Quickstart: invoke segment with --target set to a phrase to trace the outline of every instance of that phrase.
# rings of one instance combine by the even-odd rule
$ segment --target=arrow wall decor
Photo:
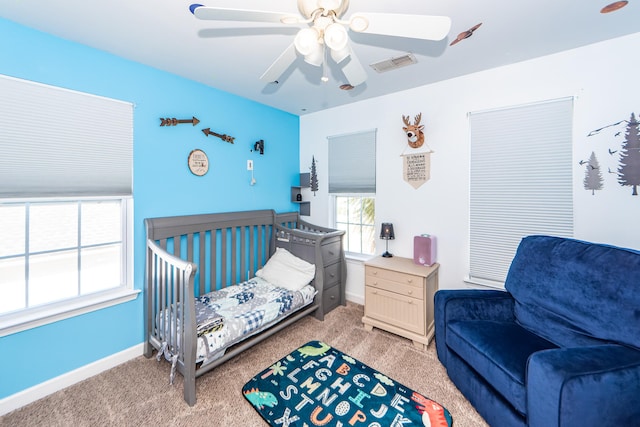
[[[187,119],[165,118],[160,118],[161,122],[160,126],[175,126],[178,124],[188,123],[192,123],[193,126],[197,125],[200,121],[195,117],[192,117],[192,119]]]
[[[234,144],[234,142],[235,138],[227,135],[225,134],[219,134],[215,132],[210,130],[210,128],[206,128],[201,131],[208,137],[210,135],[217,137],[228,143]]]

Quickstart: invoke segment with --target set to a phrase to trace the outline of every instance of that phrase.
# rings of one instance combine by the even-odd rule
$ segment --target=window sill
[[[9,335],[69,318],[130,301],[134,300],[141,291],[134,289],[115,289],[56,303],[46,305],[21,312],[0,316],[0,337]]]
[[[363,263],[375,257],[377,255],[369,255],[360,253],[346,252],[345,255],[346,260],[349,261],[359,262],[363,262]]]

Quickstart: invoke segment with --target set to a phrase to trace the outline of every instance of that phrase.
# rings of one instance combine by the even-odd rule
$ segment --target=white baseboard
[[[364,298],[360,295],[348,292],[345,292],[345,299],[349,301],[360,305],[364,305]]]
[[[141,343],[130,348],[79,368],[24,390],[0,400],[0,416],[40,399],[79,382],[126,362],[143,354],[144,344]]]

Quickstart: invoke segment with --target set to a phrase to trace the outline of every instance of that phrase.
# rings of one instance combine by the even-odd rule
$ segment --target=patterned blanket
[[[226,348],[263,329],[275,323],[298,309],[311,303],[317,290],[309,284],[298,291],[291,291],[274,285],[258,277],[245,282],[206,294],[197,298],[195,302],[198,340],[197,347],[197,361],[206,364],[224,355]]]

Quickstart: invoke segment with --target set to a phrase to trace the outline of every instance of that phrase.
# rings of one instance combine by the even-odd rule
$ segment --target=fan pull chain
[[[322,66],[323,70],[323,74],[321,78],[322,83],[326,83],[329,81],[328,72],[328,64],[327,66],[328,59],[327,50],[325,45],[323,43],[323,54],[324,58]]]

